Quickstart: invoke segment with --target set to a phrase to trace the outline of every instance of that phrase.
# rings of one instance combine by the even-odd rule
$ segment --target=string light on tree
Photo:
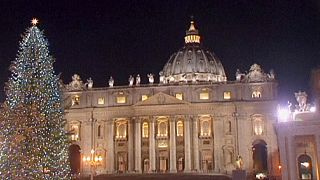
[[[48,46],[48,42],[43,33],[37,26],[39,21],[34,17],[31,22],[32,26],[27,29],[20,44],[17,56],[10,66],[11,76],[6,84],[6,100],[4,104],[3,113],[0,120],[0,135],[2,142],[0,149],[0,179],[6,180],[17,179],[50,179],[59,180],[70,179],[70,170],[68,156],[68,139],[64,128],[66,123],[63,117],[64,110],[62,104],[62,94],[59,82],[59,77],[54,73],[53,66],[54,60],[49,51]]]

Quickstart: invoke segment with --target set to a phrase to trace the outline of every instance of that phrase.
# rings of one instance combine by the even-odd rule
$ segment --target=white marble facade
[[[275,100],[277,91],[275,82],[252,83],[242,82],[232,82],[222,84],[200,83],[196,84],[158,85],[143,85],[130,87],[98,88],[83,90],[65,91],[66,103],[69,107],[66,114],[66,118],[68,122],[68,130],[72,132],[73,143],[78,144],[83,155],[90,154],[90,149],[95,149],[104,159],[103,164],[97,168],[105,173],[126,172],[189,172],[193,171],[200,172],[230,172],[234,167],[235,159],[238,154],[242,156],[244,163],[244,168],[250,172],[254,169],[252,159],[252,148],[256,140],[262,140],[267,144],[268,152],[268,163],[271,168],[275,161],[278,165],[277,144],[276,137],[273,126],[276,121],[275,113],[277,104]],[[86,165],[81,164],[81,172],[89,169]],[[256,89],[261,89],[260,97],[255,96]],[[272,168],[271,173],[276,173]]]
[[[253,174],[259,171],[267,171],[271,175],[279,175],[277,167],[279,160],[277,140],[274,126],[277,121],[276,117],[277,105],[277,85],[273,74],[264,73],[261,67],[255,63],[251,68],[248,74],[237,73],[236,81],[228,81],[226,77],[220,60],[212,53],[202,50],[200,42],[200,36],[192,20],[189,30],[186,33],[184,48],[173,54],[161,72],[158,83],[154,81],[154,75],[148,74],[149,84],[140,84],[140,80],[144,75],[137,78],[131,77],[127,86],[117,86],[113,79],[108,87],[96,88],[88,85],[93,85],[92,79],[87,83],[83,83],[79,75],[75,75],[72,81],[67,85],[64,93],[65,97],[67,126],[73,146],[77,146],[81,156],[74,156],[80,159],[75,170],[84,173],[89,173],[90,165],[80,160],[89,155],[92,148],[96,155],[102,158],[102,162],[95,169],[97,173],[174,173],[178,172],[217,173],[229,173],[236,168],[235,163],[236,159],[241,156],[243,163],[242,168]],[[260,162],[256,151],[262,151],[266,154],[265,162]],[[133,83],[134,79],[138,78],[139,82]]]

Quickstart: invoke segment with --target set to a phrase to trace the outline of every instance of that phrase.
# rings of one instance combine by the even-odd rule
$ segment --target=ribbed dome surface
[[[162,74],[164,83],[178,82],[199,81],[222,82],[226,81],[225,72],[221,62],[215,54],[203,49],[200,43],[200,37],[197,29],[195,29],[193,21],[192,20],[189,30],[187,30],[185,40],[185,46],[177,52],[173,54],[165,65],[162,72],[160,72],[160,76]]]

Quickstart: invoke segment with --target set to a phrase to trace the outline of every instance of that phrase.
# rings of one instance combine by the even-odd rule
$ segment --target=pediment
[[[164,93],[160,92],[156,94],[143,101],[140,101],[134,105],[137,106],[141,106],[158,105],[168,105],[185,104],[189,104],[189,102],[182,100],[180,100],[174,97]]]

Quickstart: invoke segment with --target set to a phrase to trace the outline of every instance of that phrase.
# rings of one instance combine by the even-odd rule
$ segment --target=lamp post
[[[102,161],[103,160],[101,155],[95,155],[95,151],[93,148],[91,151],[91,155],[87,156],[83,156],[83,162],[88,164],[90,165],[91,171],[90,179],[93,180],[93,177],[95,173],[95,168],[100,165],[101,165]]]

